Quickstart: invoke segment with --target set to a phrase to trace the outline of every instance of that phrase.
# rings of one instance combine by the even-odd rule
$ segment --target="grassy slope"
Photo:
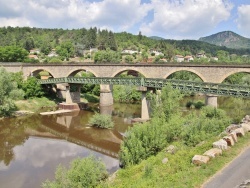
[[[41,110],[43,108],[56,108],[57,105],[55,101],[51,101],[50,99],[43,97],[41,98],[36,98],[25,100],[15,101],[15,103],[17,107],[18,110],[24,110],[28,111],[37,112]]]
[[[231,161],[243,150],[250,144],[250,134],[246,134],[246,136],[239,139],[238,143],[234,146],[228,150],[223,152],[222,156],[219,156],[214,159],[210,160],[208,164],[200,166],[196,166],[191,163],[192,157],[196,154],[203,154],[206,150],[211,149],[212,143],[213,141],[218,140],[218,138],[214,138],[200,146],[194,147],[187,147],[180,143],[173,144],[178,147],[178,151],[174,154],[170,154],[163,151],[157,155],[153,156],[139,164],[126,169],[122,169],[117,172],[116,178],[100,186],[103,187],[147,187],[156,187],[160,188],[173,187],[183,188],[192,187],[199,187],[218,171]],[[168,158],[168,162],[165,164],[162,163],[162,159],[166,157]]]

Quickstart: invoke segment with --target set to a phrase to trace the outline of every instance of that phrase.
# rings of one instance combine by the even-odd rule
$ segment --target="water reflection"
[[[54,175],[57,166],[61,163],[67,166],[71,160],[77,157],[85,157],[91,154],[101,158],[105,163],[109,172],[113,172],[120,166],[117,158],[123,136],[122,135],[130,125],[127,123],[127,119],[135,117],[138,106],[134,106],[134,108],[129,109],[128,106],[119,105],[111,108],[102,108],[89,111],[83,111],[58,115],[54,115],[42,116],[37,114],[26,117],[11,118],[0,120],[0,188],[9,187],[28,187],[39,187],[47,178],[52,179]],[[110,130],[93,128],[88,125],[89,118],[93,115],[95,110],[104,113],[112,114],[115,125],[114,129]],[[123,107],[123,111],[118,107]]]

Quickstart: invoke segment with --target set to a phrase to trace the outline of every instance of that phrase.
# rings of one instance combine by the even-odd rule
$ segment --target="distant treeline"
[[[195,55],[200,52],[204,53],[209,57],[218,56],[218,53],[223,56],[227,56],[227,57],[223,57],[223,61],[231,60],[233,59],[226,58],[233,54],[239,56],[250,54],[250,49],[232,49],[220,46],[213,45],[205,42],[193,40],[158,40],[149,37],[143,36],[141,32],[135,35],[126,32],[114,33],[112,31],[96,29],[96,27],[88,29],[83,28],[79,29],[66,30],[62,29],[48,29],[24,27],[2,27],[0,30],[0,46],[4,47],[9,46],[14,46],[26,49],[28,51],[34,48],[38,48],[42,54],[47,55],[54,49],[60,55],[62,60],[67,59],[71,57],[84,55],[83,50],[87,50],[94,48],[100,51],[109,51],[109,57],[114,54],[110,55],[110,51],[117,52],[119,53],[115,59],[122,60],[121,53],[125,49],[138,51],[136,52],[141,55],[141,61],[150,57],[150,50],[155,50],[163,53],[163,58],[171,62],[176,54],[185,56],[188,55]],[[136,61],[140,60],[136,55],[127,54],[127,61]]]

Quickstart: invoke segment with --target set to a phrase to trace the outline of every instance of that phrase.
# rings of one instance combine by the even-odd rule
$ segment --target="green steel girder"
[[[44,80],[38,80],[38,84],[57,84],[61,83],[78,84],[93,84],[116,85],[122,85],[141,86],[161,89],[163,87],[169,83],[175,88],[185,92],[194,92],[207,94],[222,95],[228,96],[243,97],[250,98],[250,87],[248,86],[236,85],[222,84],[203,82],[197,82],[182,80],[163,79],[151,78],[128,78],[106,77],[95,77],[91,78],[79,77],[66,77],[62,78],[55,78]]]

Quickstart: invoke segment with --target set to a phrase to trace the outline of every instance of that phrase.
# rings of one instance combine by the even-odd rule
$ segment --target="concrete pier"
[[[217,95],[206,95],[206,100],[205,104],[208,106],[211,106],[217,108],[218,106],[217,99]]]
[[[100,103],[99,101],[100,106],[109,106],[113,105],[113,101],[112,86],[110,85],[100,85]]]
[[[148,120],[150,119],[149,110],[149,103],[146,99],[146,97],[147,87],[138,87],[137,90],[140,91],[141,91],[141,120]]]

